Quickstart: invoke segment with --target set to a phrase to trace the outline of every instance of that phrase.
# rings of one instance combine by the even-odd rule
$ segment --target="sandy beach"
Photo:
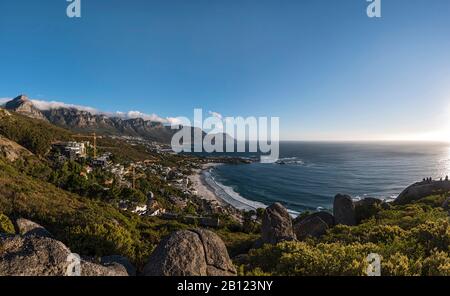
[[[193,188],[197,191],[197,195],[203,199],[204,199],[222,206],[227,205],[226,203],[217,196],[212,188],[205,182],[203,172],[204,171],[216,166],[223,165],[219,163],[209,163],[203,165],[201,169],[196,170],[194,174],[189,177],[190,181],[192,184]]]

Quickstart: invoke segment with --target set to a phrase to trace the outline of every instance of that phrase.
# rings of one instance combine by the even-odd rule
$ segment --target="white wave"
[[[251,210],[256,210],[259,208],[265,208],[269,207],[266,204],[256,201],[249,200],[243,197],[238,193],[231,187],[223,184],[217,181],[215,177],[211,173],[212,169],[203,172],[205,178],[205,182],[213,189],[215,193],[220,199],[234,207],[240,210],[250,211]],[[287,209],[288,213],[292,216],[295,217],[299,215],[299,212],[293,210]]]
[[[277,162],[277,164],[292,165],[305,165],[305,162],[297,157],[288,157],[284,158],[280,158]]]

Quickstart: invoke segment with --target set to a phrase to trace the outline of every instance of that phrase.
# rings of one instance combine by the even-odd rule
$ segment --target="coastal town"
[[[168,145],[144,139],[140,137],[122,136],[111,136],[110,139],[123,141],[132,146],[143,146],[149,154],[149,158],[141,161],[128,161],[120,162],[114,161],[114,154],[103,149],[98,149],[95,138],[93,143],[89,141],[78,141],[56,142],[52,144],[51,158],[61,164],[67,161],[73,161],[83,165],[83,170],[79,173],[82,177],[87,179],[97,170],[111,177],[102,183],[104,192],[108,192],[113,184],[121,188],[126,188],[137,191],[137,184],[141,179],[154,178],[165,185],[155,191],[150,190],[143,192],[145,200],[137,201],[121,199],[115,204],[120,210],[132,212],[141,216],[158,217],[169,220],[178,220],[184,223],[209,227],[220,227],[221,223],[220,216],[233,217],[235,221],[241,223],[244,215],[238,210],[220,200],[213,191],[204,181],[202,177],[203,170],[222,163],[250,163],[248,159],[226,158],[222,157],[202,158],[186,156],[182,166],[176,166],[162,165],[157,156],[170,156],[175,154]],[[165,202],[158,202],[157,196],[165,196]],[[189,212],[185,210],[193,207],[197,210]],[[163,204],[170,204],[169,208]]]

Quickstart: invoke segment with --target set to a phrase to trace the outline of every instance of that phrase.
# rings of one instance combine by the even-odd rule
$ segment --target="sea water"
[[[281,202],[294,214],[305,211],[332,210],[333,198],[337,193],[348,194],[356,200],[368,197],[373,197],[388,200],[393,200],[409,185],[426,177],[443,178],[450,173],[450,143],[415,143],[409,142],[397,143],[391,142],[345,143],[281,142],[280,147],[281,158],[278,164],[264,164],[256,162],[251,164],[233,165],[222,165],[205,172],[206,181],[222,199],[240,209],[253,209],[266,206],[276,202]]]

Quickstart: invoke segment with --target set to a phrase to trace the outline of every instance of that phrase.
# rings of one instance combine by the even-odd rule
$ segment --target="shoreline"
[[[255,210],[259,208],[265,208],[268,206],[258,201],[249,200],[239,195],[239,193],[227,191],[227,188],[222,187],[223,185],[219,184],[204,174],[212,168],[222,165],[226,165],[223,163],[208,163],[203,165],[201,169],[196,170],[194,174],[190,176],[190,180],[195,191],[197,191],[197,195],[200,198],[218,206],[231,208],[237,212]],[[207,178],[218,186],[218,188],[214,188],[210,183],[209,185]],[[216,191],[222,191],[224,196],[222,196]]]
[[[221,163],[206,163],[208,164],[203,164],[201,168],[194,171],[194,174],[188,177],[192,185],[192,186],[197,193],[196,195],[200,198],[207,201],[212,203],[212,204],[221,206],[225,206],[229,205],[217,195],[212,187],[206,183],[205,177],[204,173],[205,171],[223,164]]]

